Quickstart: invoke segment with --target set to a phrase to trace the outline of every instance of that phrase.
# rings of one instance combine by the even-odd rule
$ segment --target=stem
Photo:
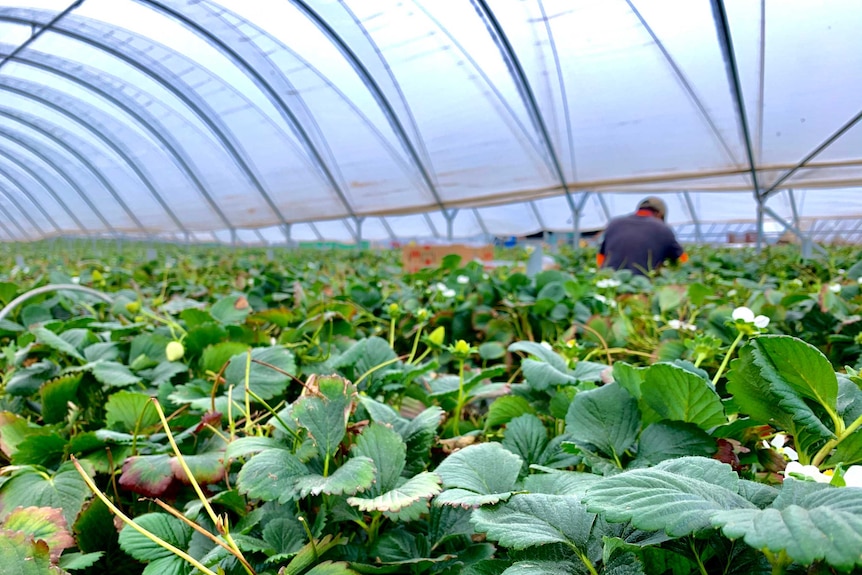
[[[862,416],[860,416],[837,437],[829,441],[820,449],[812,460],[811,464],[819,467],[819,466],[831,451],[836,446],[859,428],[862,424]]]
[[[713,386],[715,387],[720,379],[724,371],[729,363],[731,357],[735,349],[744,336],[743,332],[739,332],[736,338],[733,342],[728,350],[712,382]]]
[[[395,327],[395,318],[390,319],[389,334],[389,342],[390,348],[394,349]]]
[[[463,398],[464,378],[464,368],[465,360],[461,359],[459,362],[459,383],[458,396],[455,413],[455,420],[453,428],[455,436],[460,436],[460,429],[461,413],[463,408],[464,396]]]
[[[248,436],[251,432],[252,421],[251,420],[250,397],[249,390],[250,392],[250,384],[249,386],[250,379],[251,357],[251,351],[250,348],[247,352],[244,383],[245,393],[245,407],[246,415],[245,432]]]
[[[688,542],[690,549],[698,565],[701,575],[709,575],[709,574],[705,567],[698,551],[696,550],[694,542],[690,537]]]
[[[612,455],[615,462],[618,468],[622,469],[623,467],[619,458],[616,452],[612,446],[611,451]]]
[[[127,525],[134,529],[151,541],[186,561],[206,575],[217,575],[185,552],[175,547],[136,523],[113,504],[97,487],[89,476],[83,469],[77,459],[71,455],[72,462],[90,490],[116,515]]]
[[[242,554],[237,545],[231,536],[227,525],[224,519],[216,514],[210,504],[203,492],[194,475],[188,466],[177,445],[163,411],[157,399],[153,397],[152,402],[159,416],[166,433],[169,442],[173,450],[177,460],[195,491],[203,506],[216,528],[230,546],[238,555]],[[250,575],[252,575],[254,571],[249,571]]]
[[[570,546],[574,551],[576,555],[580,558],[582,562],[586,567],[590,574],[591,575],[598,575],[598,573],[594,566],[587,556],[583,553],[575,546],[570,544]]]
[[[417,330],[416,337],[415,335],[414,341],[411,352],[406,362],[408,364],[412,363],[416,353],[418,346],[420,338],[424,328],[424,324],[421,324]]]

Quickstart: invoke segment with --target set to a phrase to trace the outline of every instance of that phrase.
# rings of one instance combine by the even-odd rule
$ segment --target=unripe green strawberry
[[[167,344],[165,352],[168,361],[176,361],[182,358],[184,354],[184,348],[183,344],[177,341],[172,341]]]

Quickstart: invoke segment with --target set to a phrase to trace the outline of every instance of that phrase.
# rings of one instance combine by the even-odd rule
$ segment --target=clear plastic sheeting
[[[669,221],[684,241],[724,242],[748,233],[760,216],[772,236],[789,230],[823,241],[859,241],[862,207],[862,13],[857,0],[537,0],[253,0],[0,0],[0,240],[17,241],[68,235],[257,244],[471,238],[598,230],[612,217],[631,212],[643,194],[661,195],[669,204]]]

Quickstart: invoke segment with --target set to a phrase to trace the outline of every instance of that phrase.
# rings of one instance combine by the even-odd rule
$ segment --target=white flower
[[[548,342],[544,341],[543,341],[539,344],[543,347],[549,350],[552,350],[552,347]]]
[[[456,294],[455,290],[451,289],[446,289],[441,292],[441,293],[444,297],[449,298],[454,298]]]
[[[600,294],[593,294],[593,296],[592,297],[598,301],[603,303],[607,303],[608,301],[606,297]]]
[[[657,314],[654,314],[652,320],[653,318],[653,321],[657,322],[661,321],[661,316]]]
[[[745,323],[753,324],[756,328],[763,329],[769,325],[770,320],[767,316],[761,315],[755,316],[753,312],[749,307],[741,306],[733,310],[732,315],[733,320],[737,321],[741,320]]]
[[[774,438],[768,443],[763,440],[763,445],[766,449],[771,447],[784,456],[788,461],[798,461],[798,453],[793,449],[789,447],[783,447],[787,439],[786,435],[779,433],[774,436]]]
[[[737,290],[733,289],[729,291],[728,290],[727,295],[728,297],[732,297],[736,295],[737,295]]]
[[[857,284],[858,282],[861,286],[862,284],[862,276],[861,274],[859,278],[857,278]]]
[[[841,285],[836,283],[834,284],[830,284],[828,289],[833,293],[840,293],[841,289]]]
[[[681,329],[683,324],[680,320],[672,319],[667,322],[668,327],[672,329],[677,330]]]
[[[796,461],[792,461],[787,464],[784,473],[785,477],[788,477],[792,474],[798,474],[810,478],[819,483],[831,483],[832,477],[823,473],[814,465],[802,465]]]
[[[79,284],[80,282],[80,277],[76,276],[75,276],[71,278],[71,282],[74,284]]]
[[[468,276],[463,275],[459,275],[456,280],[458,284],[468,284],[470,280]]]
[[[616,301],[612,299],[607,301],[607,305],[612,308],[616,308],[617,307],[617,303]]]
[[[450,288],[444,284],[439,282],[435,285],[436,290],[443,292]]]
[[[601,289],[608,288],[614,288],[620,286],[621,282],[618,280],[610,278],[606,279],[601,279],[596,282],[596,287]]]
[[[847,469],[844,474],[843,478],[847,487],[862,487],[862,466],[854,465]]]

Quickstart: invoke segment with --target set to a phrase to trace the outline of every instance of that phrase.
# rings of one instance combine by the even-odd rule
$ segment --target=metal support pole
[[[443,213],[447,223],[447,239],[450,243],[453,241],[454,231],[454,220],[458,212],[457,207],[448,211],[444,211]]]
[[[764,205],[764,201],[762,197],[759,193],[756,193],[757,205],[757,224],[756,247],[756,253],[761,253],[763,241]]]
[[[357,251],[362,249],[362,225],[364,221],[365,217],[355,217],[354,220],[356,226],[355,237],[357,247]]]

